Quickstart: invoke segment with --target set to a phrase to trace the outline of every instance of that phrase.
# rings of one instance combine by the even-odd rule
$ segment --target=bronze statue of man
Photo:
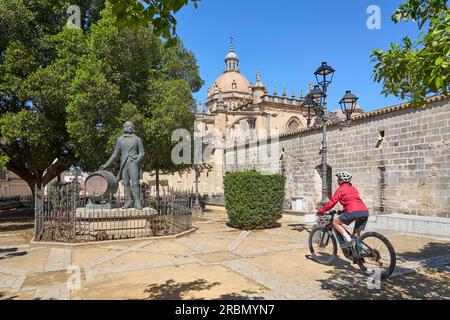
[[[133,123],[128,121],[124,125],[124,135],[118,138],[114,152],[108,162],[99,169],[102,171],[110,167],[114,161],[120,157],[120,169],[117,177],[117,181],[123,180],[125,197],[126,203],[123,209],[132,208],[133,206],[133,201],[131,195],[131,190],[134,198],[134,205],[135,209],[142,210],[139,181],[141,176],[140,163],[144,157],[145,153],[142,141],[139,137],[134,134],[134,127]],[[131,181],[131,189],[130,188],[130,179]]]

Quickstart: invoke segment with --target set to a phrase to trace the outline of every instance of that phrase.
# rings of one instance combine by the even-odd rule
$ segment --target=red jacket
[[[319,210],[318,214],[323,214],[328,211],[332,209],[339,201],[343,207],[344,212],[348,212],[348,213],[360,211],[368,211],[368,209],[362,200],[356,188],[353,187],[351,183],[343,183],[337,190],[334,195],[326,205]]]

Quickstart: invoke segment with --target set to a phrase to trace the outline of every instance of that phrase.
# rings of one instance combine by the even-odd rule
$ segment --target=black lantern
[[[314,88],[309,94],[315,101],[319,100],[323,98],[325,94],[324,93],[320,88],[319,85],[315,85]]]
[[[335,71],[335,69],[328,65],[327,62],[322,62],[322,65],[319,67],[315,73],[316,79],[317,79],[317,83],[322,87],[325,92],[327,88],[331,83],[332,83]]]
[[[358,99],[358,97],[353,94],[349,89],[339,103],[343,112],[346,116],[348,121],[352,120],[351,119],[352,113],[353,113],[356,107],[356,103]]]
[[[320,89],[319,85],[315,85],[313,90],[309,93],[311,97],[316,103],[316,111],[320,117],[320,112],[324,105],[325,97],[326,99],[326,94]]]
[[[307,121],[307,126],[309,127],[311,123],[313,117],[317,110],[319,106],[317,102],[312,98],[311,94],[308,94],[305,98],[305,99],[301,107],[306,108],[307,108],[307,113],[306,117]]]

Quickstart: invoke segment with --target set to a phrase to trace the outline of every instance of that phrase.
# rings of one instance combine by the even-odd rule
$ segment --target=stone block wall
[[[347,171],[353,174],[354,178],[353,182],[373,214],[396,213],[445,217],[450,219],[450,99],[436,99],[426,107],[419,108],[407,107],[394,107],[380,110],[356,117],[350,128],[333,126],[328,128],[328,168],[332,175],[330,183],[330,193],[338,188],[334,175],[339,171]],[[321,198],[321,155],[322,131],[318,129],[282,136],[280,142],[283,157],[280,168],[286,177],[286,204],[292,208],[292,201],[299,201],[304,211],[314,211]],[[262,165],[252,166],[246,165],[242,166],[228,165],[224,171],[248,170],[254,168],[261,171],[268,169]]]

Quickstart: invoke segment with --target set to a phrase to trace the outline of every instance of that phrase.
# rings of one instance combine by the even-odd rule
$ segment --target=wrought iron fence
[[[195,199],[191,194],[181,193],[175,193],[159,197],[143,196],[144,210],[137,210],[133,208],[121,209],[125,204],[125,198],[119,195],[107,198],[90,197],[80,193],[76,187],[70,186],[64,186],[58,190],[53,190],[46,195],[36,192],[35,241],[52,241],[74,243],[97,241],[132,239],[137,238],[176,235],[192,229],[192,209]]]

